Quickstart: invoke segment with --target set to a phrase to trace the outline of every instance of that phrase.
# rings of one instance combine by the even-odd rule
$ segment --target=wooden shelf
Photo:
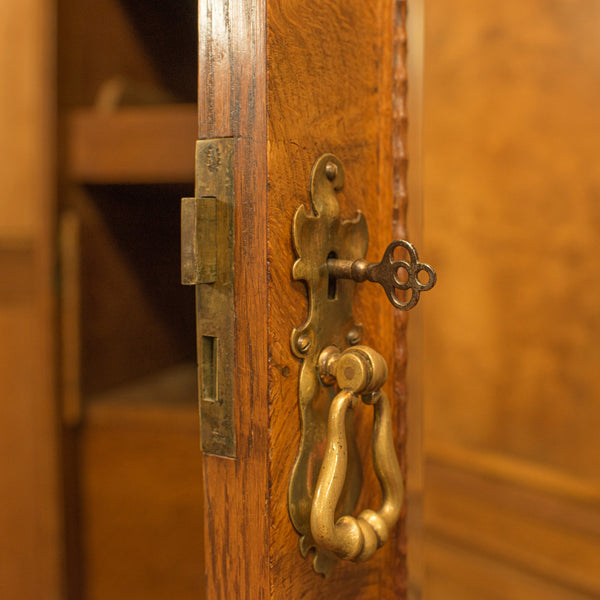
[[[161,428],[198,431],[198,413],[196,401],[197,396],[196,365],[191,363],[184,363],[163,370],[155,374],[93,396],[85,400],[85,422],[92,426],[112,426],[136,427],[160,426]]]
[[[94,184],[165,183],[194,182],[194,171],[195,141],[197,137],[197,112],[195,104],[173,104],[119,108],[107,113],[96,109],[75,109],[68,115],[67,132],[67,170],[69,178],[74,182]]]

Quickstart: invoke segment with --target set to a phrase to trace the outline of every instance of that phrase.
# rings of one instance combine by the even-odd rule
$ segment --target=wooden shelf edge
[[[184,363],[163,370],[158,373],[90,397],[84,400],[84,426],[121,427],[149,427],[156,426],[171,429],[175,428],[198,432],[198,411],[196,401],[196,366],[192,363]]]
[[[195,104],[169,104],[121,108],[113,111],[102,111],[95,109],[73,109],[67,117],[67,177],[74,182],[91,184],[170,183],[194,182],[194,170],[195,142],[197,138],[197,110]]]

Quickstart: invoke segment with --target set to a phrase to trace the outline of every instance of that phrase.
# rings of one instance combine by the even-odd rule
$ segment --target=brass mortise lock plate
[[[362,469],[353,429],[353,406],[360,395],[365,403],[375,405],[389,417],[385,395],[378,388],[384,383],[387,370],[384,359],[371,349],[361,346],[362,326],[354,321],[353,299],[356,282],[375,281],[383,287],[391,303],[398,309],[407,310],[415,306],[421,292],[432,288],[436,279],[435,271],[428,265],[420,262],[415,248],[406,240],[396,240],[389,245],[380,263],[368,263],[365,259],[369,237],[365,217],[359,210],[353,219],[341,220],[337,194],[344,184],[344,170],[339,158],[326,153],[314,163],[310,180],[311,209],[299,206],[293,221],[293,243],[298,258],[293,266],[293,278],[307,282],[308,314],[306,321],[291,333],[292,352],[303,360],[299,375],[298,398],[301,426],[300,446],[289,482],[288,503],[290,518],[300,537],[299,547],[303,557],[314,549],[313,568],[318,574],[329,575],[339,559],[367,560],[385,540],[381,532],[394,524],[400,513],[402,493],[401,475],[393,447],[391,421],[385,442],[374,432],[374,460],[386,465],[384,477],[379,477],[385,501],[379,513],[364,511],[356,520],[352,517],[362,486]],[[378,386],[370,390],[367,380],[358,384],[349,382],[336,368],[343,363],[364,364],[366,379],[373,374],[373,364],[381,364]],[[336,420],[340,443],[332,444],[332,425]],[[394,252],[399,247],[403,248],[409,259],[395,259]],[[331,449],[336,445],[343,449],[343,456],[335,458]],[[408,299],[397,295],[397,290],[409,292]],[[367,524],[368,519],[379,522],[373,527]],[[344,410],[334,408],[344,404]]]
[[[181,262],[182,284],[196,286],[196,312],[199,402],[201,441],[202,452],[227,457],[236,457],[236,435],[234,413],[234,287],[233,248],[234,203],[233,166],[234,138],[218,138],[196,141],[195,197],[181,199]]]

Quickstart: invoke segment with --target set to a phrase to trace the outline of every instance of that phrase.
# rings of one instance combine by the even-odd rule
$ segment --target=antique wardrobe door
[[[200,396],[205,482],[205,558],[208,598],[362,598],[405,598],[407,588],[405,514],[402,485],[405,478],[406,404],[406,313],[393,308],[381,287],[342,279],[343,259],[379,261],[391,240],[405,237],[407,200],[406,3],[402,0],[319,2],[300,0],[199,0],[199,141],[196,158],[196,199],[183,200],[184,281],[198,285],[197,301]],[[337,499],[319,466],[333,438],[324,439],[327,420],[314,424],[317,446],[306,463],[300,462],[302,425],[318,411],[317,398],[326,398],[325,414],[338,389],[355,390],[336,397],[343,413],[363,393],[376,407],[357,403],[352,433],[350,419],[341,418],[340,446],[348,447],[350,492],[345,487],[335,516],[382,507],[373,519],[386,522],[385,534],[364,520],[345,519],[360,540],[348,556],[375,554],[368,560],[342,560],[335,541],[319,539],[318,524],[308,524],[308,514],[314,515],[317,494],[334,513]],[[328,343],[316,323],[332,328],[332,339],[352,365],[367,364],[366,370],[387,363],[388,377],[354,389],[343,377],[351,372],[334,366],[326,385],[317,375],[315,359]],[[308,291],[313,300],[321,293],[324,305],[346,304],[350,321],[333,312],[310,317]],[[429,284],[414,282],[425,266],[409,251],[413,298],[436,281],[432,271]],[[385,451],[371,450],[371,437],[388,440]],[[326,248],[320,262],[292,267]],[[345,482],[337,455],[330,467]],[[381,469],[384,503],[372,461]],[[391,422],[386,420],[385,393],[391,407]],[[313,407],[300,411],[299,396]],[[373,431],[373,411],[382,427]],[[345,230],[335,242],[326,235]],[[323,516],[325,529],[338,528]],[[310,224],[318,221],[315,239]],[[298,470],[306,476],[295,483]],[[327,257],[339,263],[328,267]],[[314,490],[319,472],[319,494]]]

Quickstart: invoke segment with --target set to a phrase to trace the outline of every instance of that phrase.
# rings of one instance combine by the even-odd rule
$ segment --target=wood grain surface
[[[404,2],[384,1],[375,3],[347,2],[343,8],[330,1],[313,4],[273,0],[243,4],[236,2],[200,2],[200,137],[234,136],[236,140],[236,410],[238,430],[238,458],[234,460],[205,456],[206,516],[206,553],[208,598],[403,598],[406,585],[403,527],[398,527],[386,545],[370,563],[339,565],[328,581],[314,574],[309,560],[301,558],[287,509],[287,485],[299,442],[297,395],[299,361],[292,356],[289,339],[292,328],[303,323],[307,308],[305,287],[290,277],[294,255],[291,242],[291,218],[299,205],[308,203],[308,180],[312,164],[324,151],[335,152],[346,168],[346,186],[340,198],[343,215],[349,217],[359,208],[366,213],[371,236],[368,258],[379,259],[388,242],[403,231],[405,203],[405,133]],[[365,341],[384,355],[390,367],[388,390],[394,401],[398,448],[402,454],[405,431],[401,425],[404,412],[404,318],[396,318],[380,289],[364,287],[357,292],[356,313],[365,328]],[[370,412],[362,411],[359,438],[368,474],[359,506],[377,507],[380,496],[370,465]]]
[[[600,288],[598,284],[600,224],[600,112],[599,6],[594,2],[511,1],[493,6],[469,0],[450,3],[430,0],[427,8],[425,102],[425,227],[428,252],[438,268],[439,286],[425,305],[426,407],[426,446],[430,455],[436,447],[453,448],[457,455],[490,455],[516,465],[510,474],[524,473],[533,482],[536,471],[553,473],[558,480],[576,480],[583,489],[600,486],[600,378]],[[438,547],[427,561],[438,569],[454,547],[461,546],[444,569],[464,561],[462,568],[453,570],[455,592],[449,595],[434,583],[429,598],[464,598],[487,582],[488,591],[475,597],[597,597],[600,539],[592,526],[600,513],[599,497],[589,499],[586,535],[577,531],[570,516],[578,512],[569,501],[559,502],[549,489],[532,504],[541,507],[543,498],[552,499],[557,524],[526,512],[524,505],[514,505],[512,491],[524,482],[510,481],[490,492],[487,473],[473,474],[468,483],[477,495],[471,506],[466,488],[453,506],[444,507],[451,484],[467,484],[457,464],[438,465],[427,470],[426,521],[438,542],[443,527],[449,543]],[[539,592],[493,592],[501,573],[524,571],[529,578],[523,589]],[[479,552],[482,557],[477,584],[468,560]],[[543,591],[556,584],[565,594]],[[460,532],[471,531],[471,539],[459,539]],[[461,516],[453,511],[462,503]]]
[[[600,594],[600,513],[597,509],[600,498],[600,486],[583,483],[576,478],[518,460],[496,455],[473,452],[441,445],[431,450],[427,462],[428,485],[427,493],[426,528],[437,539],[443,538],[475,551],[498,564],[498,571],[507,566],[525,571],[541,583],[597,598]],[[469,585],[470,577],[465,577],[465,585]],[[464,564],[464,574],[470,567]]]
[[[408,600],[418,600],[422,598],[424,575],[423,542],[424,453],[423,444],[424,425],[423,411],[424,407],[423,388],[425,373],[424,348],[423,307],[429,300],[429,295],[410,312],[406,330],[406,343],[408,350],[406,378],[408,397],[406,415],[406,458],[407,464],[406,481],[407,491],[406,518],[408,590],[407,595]],[[422,259],[428,262],[430,258],[423,248],[423,90],[425,16],[425,0],[411,0],[406,21],[407,50],[406,57],[406,76],[407,80],[406,111],[410,117],[407,129],[406,147],[409,160],[407,172],[407,189],[409,201],[406,212],[406,226],[409,240],[420,250]]]
[[[166,400],[147,411],[143,406],[115,405],[100,400],[93,406],[80,433],[79,461],[81,467],[80,496],[82,551],[79,557],[83,583],[83,597],[93,600],[138,598],[198,600],[203,598],[202,542],[203,538],[202,474],[198,453],[197,411],[192,403],[168,406],[173,395],[171,391]],[[144,402],[151,402],[156,388],[155,382],[150,382],[144,391]],[[191,385],[187,385],[189,400],[194,398],[195,370],[192,366]]]
[[[194,372],[186,394],[172,377],[151,377],[165,369],[195,358],[194,291],[180,285],[179,198],[193,194],[197,44],[196,2],[166,3],[156,0],[141,3],[125,0],[60,0],[52,4],[58,28],[57,40],[47,52],[58,54],[59,151],[58,158],[60,211],[73,211],[80,223],[80,241],[65,248],[60,291],[64,310],[60,364],[63,375],[61,394],[65,404],[75,409],[63,431],[68,598],[144,597],[203,598],[201,467],[194,396]]]
[[[390,3],[346,2],[343,12],[333,3],[275,2],[271,4],[269,28],[269,221],[270,311],[269,315],[271,450],[271,552],[273,597],[316,598],[398,598],[403,592],[405,581],[402,530],[397,528],[384,548],[370,561],[364,564],[340,563],[327,583],[320,582],[313,572],[309,560],[300,557],[297,547],[298,537],[289,520],[286,502],[287,486],[299,441],[299,421],[296,403],[300,361],[292,357],[289,346],[290,327],[303,324],[307,309],[305,285],[289,278],[295,257],[291,251],[289,231],[293,216],[299,204],[308,204],[308,176],[314,160],[323,152],[333,152],[344,164],[346,175],[345,187],[339,198],[342,214],[350,218],[358,208],[365,213],[371,236],[368,257],[378,259],[394,235],[405,200],[405,180],[402,172],[394,182],[393,151],[403,152],[405,122],[402,104],[392,104],[395,83],[399,103],[403,95],[402,82],[393,81],[394,38],[392,25],[394,6]],[[374,286],[357,286],[355,318],[364,325],[365,341],[385,356],[391,368],[387,388],[393,401],[395,419],[403,415],[403,363],[394,361],[394,313],[383,293]],[[357,412],[359,446],[365,468],[365,480],[359,506],[376,508],[379,501],[378,485],[370,465],[371,412],[360,407]],[[400,112],[394,137],[394,108]],[[403,433],[397,428],[396,440],[401,443]]]
[[[268,554],[269,483],[268,476],[269,443],[267,358],[267,269],[266,246],[267,225],[266,178],[266,66],[265,45],[266,7],[262,0],[242,1],[200,0],[199,5],[199,138],[235,136],[234,166],[235,180],[235,247],[236,349],[235,408],[238,457],[234,460],[204,455],[205,496],[205,554],[207,598],[270,599],[269,588],[270,573]]]
[[[69,189],[69,199],[76,208],[81,220],[81,352],[81,375],[82,393],[85,397],[149,374],[159,369],[193,358],[195,350],[194,323],[194,295],[192,289],[180,285],[179,198],[193,194],[192,183],[178,186],[104,186]]]
[[[51,48],[55,46],[54,5],[46,0],[10,0],[0,4],[0,132],[2,197],[0,203],[0,330],[0,596],[8,600],[60,599],[63,589],[62,522],[60,508],[58,435],[54,369],[54,250],[52,238],[55,182],[54,169],[55,120],[53,99],[55,95],[55,63]]]
[[[430,369],[437,375],[427,381],[429,433],[439,439],[492,448],[574,473],[584,478],[599,478],[600,438],[594,433],[600,423],[598,364],[600,360],[600,286],[595,282],[600,265],[598,255],[600,167],[597,158],[600,151],[600,79],[596,30],[600,17],[596,3],[580,0],[568,6],[540,0],[528,3],[508,2],[492,12],[474,10],[477,3],[463,0],[454,6],[432,1],[429,11],[426,116],[426,215],[428,244],[440,271],[440,291],[425,307]],[[452,35],[445,26],[450,18],[454,24]]]
[[[67,169],[69,180],[87,184],[146,183],[171,183],[192,181],[194,177],[194,156],[196,109],[195,104],[176,104],[170,105],[118,108],[110,112],[93,109],[80,109],[71,111],[67,124]]]
[[[63,108],[94,106],[107,82],[120,82],[138,96],[168,95],[173,102],[193,102],[196,94],[196,56],[197,30],[195,2],[165,3],[159,0],[149,0],[142,4],[133,0],[57,0],[53,6],[58,18],[59,33],[57,47],[60,68],[59,77],[59,103]]]

